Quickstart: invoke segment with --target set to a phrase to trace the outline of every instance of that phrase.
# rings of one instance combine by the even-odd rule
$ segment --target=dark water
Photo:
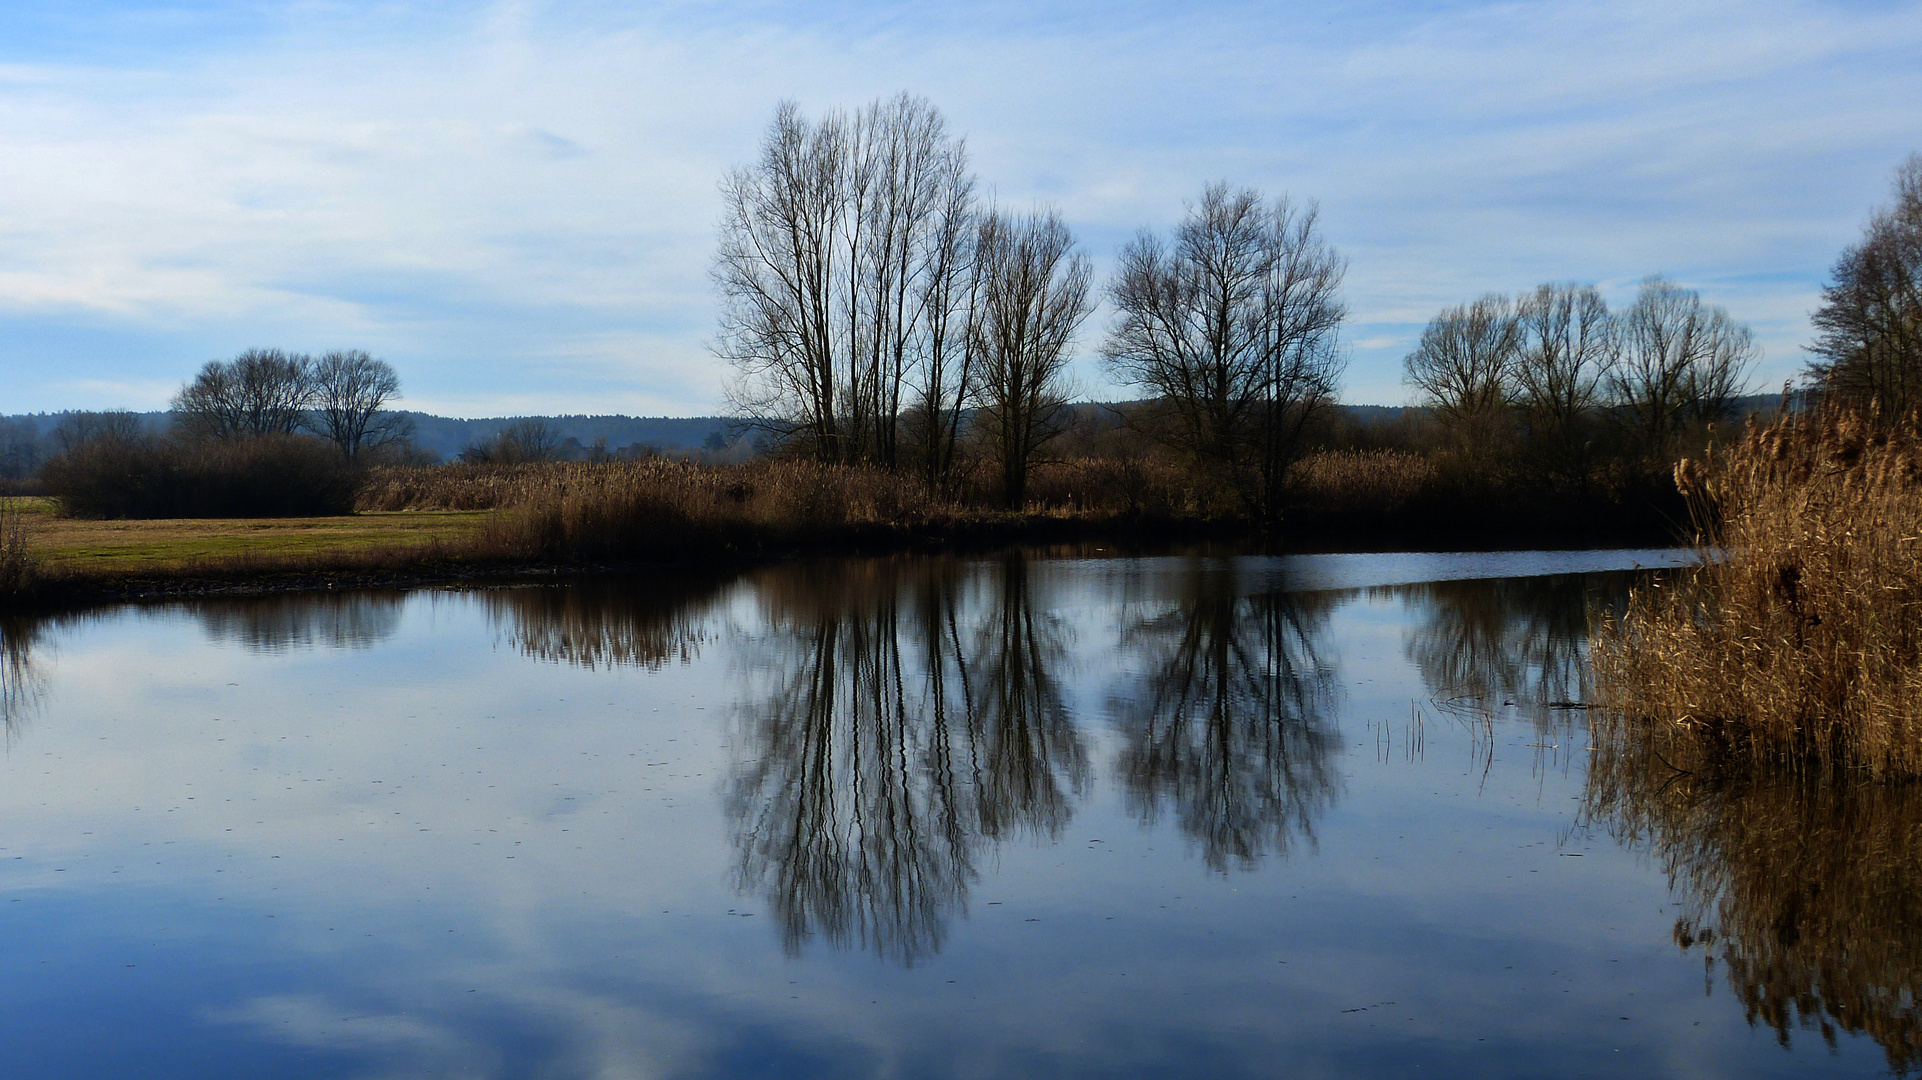
[[[3,627],[7,754],[0,775],[0,1068],[12,1077],[1440,1076],[1870,1076],[1914,1063],[1922,907],[1913,889],[1922,800],[1898,789],[1835,797],[1766,787],[1712,788],[1590,748],[1583,716],[1585,620],[1669,553],[1599,552],[1486,556],[848,561],[560,587],[360,594],[139,607]]]

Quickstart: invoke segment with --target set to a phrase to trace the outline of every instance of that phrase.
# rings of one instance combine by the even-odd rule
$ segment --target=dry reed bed
[[[838,542],[963,535],[1052,519],[1083,520],[1144,513],[1170,519],[1193,503],[1169,467],[1150,463],[1094,460],[1057,463],[1043,471],[1027,509],[1017,514],[986,508],[965,490],[962,496],[943,498],[912,474],[865,467],[833,466],[804,461],[764,461],[738,465],[699,465],[665,458],[628,462],[378,469],[362,492],[358,510],[494,509],[471,552],[482,560],[529,559],[580,564],[738,554]]]
[[[684,490],[694,487],[719,488],[735,493],[793,492],[799,486],[828,484],[867,501],[907,505],[920,502],[947,512],[995,503],[998,474],[986,468],[958,476],[954,498],[932,498],[912,474],[867,467],[824,466],[804,461],[761,461],[731,465],[701,465],[656,457],[633,462],[520,464],[516,465],[462,464],[376,468],[361,488],[355,507],[357,511],[485,510],[524,505],[553,497],[557,492],[618,484],[628,487],[658,485]],[[1195,511],[1193,483],[1185,471],[1167,461],[1137,456],[1124,458],[1071,458],[1039,464],[1030,480],[1029,509],[1151,513],[1170,517]]]
[[[1601,619],[1593,642],[1599,701],[1619,723],[1650,723],[1666,735],[1716,747],[1722,757],[1815,772],[1853,770],[1878,778],[1922,777],[1922,434],[1914,419],[1890,426],[1851,412],[1826,412],[1813,416],[1782,416],[1751,429],[1728,451],[1677,466],[1677,481],[1703,514],[1706,563],[1674,580],[1636,590],[1623,617]]]
[[[913,474],[869,467],[827,466],[805,461],[761,461],[735,465],[698,465],[666,458],[627,462],[377,468],[359,494],[359,511],[499,510],[481,549],[491,555],[590,561],[671,554],[680,549],[734,550],[867,536],[918,535],[1050,518],[1185,523],[1235,520],[1235,507],[1180,465],[1152,454],[1110,457],[1074,457],[1041,463],[1032,477],[1027,505],[1020,513],[997,510],[996,476],[989,469],[960,476],[951,494],[934,493]],[[1298,506],[1313,517],[1393,514],[1432,492],[1437,470],[1420,456],[1391,451],[1345,452],[1317,452],[1297,465],[1290,477]]]
[[[1323,451],[1309,455],[1291,467],[1288,476],[1291,491],[1299,502],[1315,506],[1325,513],[1352,513],[1364,510],[1379,513],[1396,513],[1429,492],[1439,477],[1435,465],[1426,457],[1395,450],[1384,449],[1364,451]]]
[[[412,499],[443,505],[477,502],[483,492],[497,510],[474,540],[472,555],[483,560],[537,560],[581,564],[748,553],[779,547],[908,534],[957,524],[965,515],[950,504],[935,499],[913,478],[879,470],[835,467],[806,462],[770,462],[741,466],[700,466],[661,458],[630,463],[523,466],[440,478],[439,487],[418,486]]]

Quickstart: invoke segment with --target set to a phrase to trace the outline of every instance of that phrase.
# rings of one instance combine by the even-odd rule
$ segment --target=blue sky
[[[727,370],[707,352],[715,308],[707,274],[723,170],[749,158],[777,101],[790,96],[811,113],[907,89],[930,97],[968,139],[979,175],[1003,202],[1058,205],[1101,270],[1136,228],[1170,226],[1206,181],[1219,178],[1320,201],[1327,237],[1350,259],[1347,400],[1400,404],[1400,358],[1439,306],[1550,280],[1592,281],[1619,302],[1650,272],[1688,284],[1753,328],[1766,351],[1752,381],[1771,387],[1797,372],[1826,269],[1885,197],[1893,168],[1922,145],[1922,4],[1524,2],[1079,4],[1035,1],[979,4],[565,3],[0,4],[0,411],[159,406],[200,362],[256,345],[369,348],[401,371],[410,407],[467,417],[529,412],[712,413]],[[1090,397],[1122,397],[1094,360],[1108,312],[1084,331],[1077,379]]]

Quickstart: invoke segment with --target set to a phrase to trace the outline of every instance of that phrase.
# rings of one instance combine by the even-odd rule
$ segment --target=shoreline
[[[481,555],[430,544],[325,553],[240,552],[181,563],[95,573],[58,571],[37,580],[28,593],[0,599],[0,613],[55,611],[115,604],[211,597],[240,597],[366,589],[410,589],[443,586],[493,587],[693,569],[727,569],[819,558],[901,555],[984,555],[1016,548],[1068,548],[1099,544],[1110,558],[1170,552],[1287,554],[1560,550],[1687,545],[1677,530],[1647,522],[1615,522],[1605,528],[1582,522],[1517,524],[1513,521],[1400,522],[1326,520],[1272,533],[1242,522],[1089,516],[1027,515],[1002,519],[906,528],[876,526],[849,528],[836,536],[783,542],[773,535],[756,537],[753,545],[706,551],[661,549],[644,557],[615,561],[577,562]]]

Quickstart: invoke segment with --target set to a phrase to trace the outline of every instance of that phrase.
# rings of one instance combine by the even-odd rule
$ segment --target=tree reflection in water
[[[1314,819],[1334,802],[1338,785],[1331,758],[1340,741],[1333,718],[1333,668],[1323,660],[1326,617],[1337,600],[1332,594],[1243,593],[1231,564],[1205,559],[1180,579],[1175,602],[1123,629],[1123,648],[1146,659],[1146,672],[1134,693],[1117,698],[1115,709],[1125,743],[1117,763],[1131,806],[1144,823],[1155,821],[1165,803],[1172,806],[1181,830],[1199,844],[1208,867],[1224,873],[1231,863],[1249,869],[1267,852],[1286,853],[1297,834],[1312,843]]]
[[[533,587],[491,591],[483,594],[489,619],[514,649],[528,658],[595,669],[630,667],[657,670],[671,662],[688,663],[708,638],[708,613],[728,579],[714,574],[697,573],[669,579],[583,581],[563,587]]]
[[[740,886],[766,897],[792,953],[817,935],[837,947],[861,946],[907,965],[942,948],[950,911],[964,907],[982,843],[1026,831],[1053,836],[1066,822],[1086,776],[1086,750],[1061,698],[1057,672],[1064,658],[1064,630],[1035,604],[1025,561],[1013,556],[980,574],[952,561],[920,559],[844,562],[769,573],[760,586],[772,630],[762,661],[772,688],[747,705],[727,805],[738,851]]]
[[[194,601],[185,605],[212,640],[237,644],[252,651],[276,652],[321,646],[338,649],[367,648],[393,635],[398,629],[406,596],[404,592],[357,591],[353,592],[307,592],[259,597]]]
[[[1578,728],[1589,694],[1588,628],[1595,611],[1623,608],[1635,575],[1598,573],[1502,579],[1442,582],[1396,587],[1385,591],[1404,600],[1415,614],[1404,633],[1404,653],[1419,671],[1433,704],[1477,734],[1474,752],[1485,770],[1493,765],[1492,719],[1506,707],[1532,722],[1536,730],[1536,767],[1573,768],[1583,754]]]
[[[0,731],[7,747],[11,747],[24,726],[38,710],[44,690],[44,679],[34,660],[34,649],[39,644],[47,624],[45,620],[25,615],[7,614],[0,617]]]
[[[1391,589],[1418,613],[1405,632],[1405,653],[1421,674],[1428,691],[1438,699],[1487,710],[1511,704],[1541,724],[1567,715],[1555,704],[1582,703],[1588,688],[1587,634],[1590,603],[1612,600],[1618,583],[1610,575],[1559,575],[1543,577],[1442,582]]]
[[[1785,1046],[1798,1026],[1835,1043],[1838,1031],[1866,1035],[1882,1046],[1892,1070],[1901,1074],[1922,1065],[1922,1025],[1917,1003],[1922,991],[1922,786],[1811,781],[1756,775],[1755,770],[1719,767],[1682,743],[1599,723],[1585,797],[1585,813],[1623,843],[1650,853],[1663,865],[1683,911],[1673,930],[1678,947],[1701,950],[1711,973],[1716,962],[1752,1024],[1768,1024]]]
[[[966,665],[970,686],[978,690],[967,713],[971,775],[976,790],[975,811],[982,834],[993,838],[1027,830],[1055,837],[1073,814],[1070,795],[1082,793],[1088,773],[1085,745],[1063,699],[1058,677],[1066,656],[1065,627],[1032,602],[1026,560],[1009,557],[998,567],[997,592],[978,622],[973,656]]]

